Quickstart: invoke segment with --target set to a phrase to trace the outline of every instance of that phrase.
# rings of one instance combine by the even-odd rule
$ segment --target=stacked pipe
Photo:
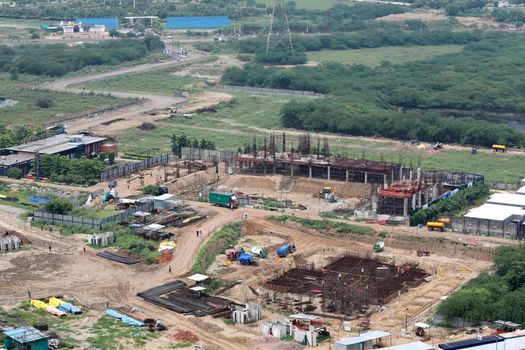
[[[105,246],[109,245],[114,244],[116,240],[116,235],[112,232],[103,232],[105,233],[94,234],[90,237],[89,241],[91,245],[98,246]]]

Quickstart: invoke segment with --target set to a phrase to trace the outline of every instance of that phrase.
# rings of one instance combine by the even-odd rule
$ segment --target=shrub
[[[7,171],[7,175],[9,178],[20,179],[23,175],[23,170],[19,168],[13,167],[15,168],[11,168]]]
[[[159,185],[155,184],[151,184],[153,185],[148,185],[144,187],[143,192],[145,194],[157,196],[161,194],[161,190]]]
[[[60,198],[56,198],[44,204],[44,207],[46,211],[51,213],[64,215],[68,213],[73,209],[73,205],[68,199]]]
[[[40,108],[49,108],[53,106],[53,102],[50,99],[42,97],[37,100],[36,105]]]

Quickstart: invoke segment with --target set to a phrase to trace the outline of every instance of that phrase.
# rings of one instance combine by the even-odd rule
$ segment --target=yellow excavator
[[[324,186],[320,192],[314,194],[314,198],[322,198],[330,202],[335,202],[335,198],[336,188],[331,186]]]

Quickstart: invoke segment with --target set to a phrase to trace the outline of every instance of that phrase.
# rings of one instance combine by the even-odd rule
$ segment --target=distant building
[[[26,173],[30,170],[33,161],[37,154],[43,155],[53,155],[58,154],[72,159],[84,156],[90,156],[98,153],[101,149],[103,144],[107,139],[102,137],[98,137],[81,135],[76,135],[61,134],[20,145],[6,148],[0,151],[4,155],[0,155],[0,176],[7,176],[7,171],[11,168],[15,167],[20,168]]]
[[[119,19],[117,18],[77,18],[75,22],[78,24],[84,25],[89,25],[93,26],[95,25],[104,26],[106,30],[118,29],[119,27]]]
[[[197,16],[195,17],[167,17],[166,26],[169,29],[196,29],[217,28],[221,28],[230,26],[230,19],[226,16]]]
[[[33,350],[48,350],[48,336],[43,333],[35,328],[28,326],[18,328],[4,331],[4,345],[5,349],[20,350],[30,349]]]

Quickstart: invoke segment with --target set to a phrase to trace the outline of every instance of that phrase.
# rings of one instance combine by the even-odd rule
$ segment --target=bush
[[[48,202],[44,205],[44,209],[48,212],[56,214],[66,215],[67,214],[73,209],[73,205],[68,199],[60,198],[56,198]]]
[[[40,108],[49,108],[53,106],[53,102],[50,99],[41,97],[41,98],[38,99],[36,105]]]
[[[7,172],[7,176],[10,178],[18,179],[22,178],[23,174],[23,170],[19,168],[13,167],[15,168],[10,168]]]
[[[156,196],[160,195],[161,194],[161,190],[159,185],[155,184],[151,184],[153,185],[148,185],[144,187],[143,192],[145,194]]]

